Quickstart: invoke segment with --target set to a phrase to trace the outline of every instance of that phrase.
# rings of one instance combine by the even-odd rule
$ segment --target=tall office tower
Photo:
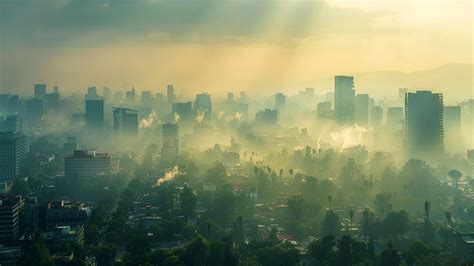
[[[399,88],[399,101],[404,102],[405,98],[405,94],[409,91],[408,90],[407,88]]]
[[[371,108],[370,118],[371,126],[371,127],[376,128],[378,128],[382,126],[383,122],[383,108],[380,106],[375,106]]]
[[[173,114],[177,114],[177,116],[175,120],[178,120],[178,116],[179,118],[179,120],[187,121],[193,120],[191,119],[193,118],[192,111],[192,102],[188,101],[190,102],[179,102],[173,103],[172,108],[172,112]]]
[[[11,116],[7,116],[4,122],[4,131],[9,132],[13,132],[22,133],[23,131],[23,122],[21,118],[17,115],[9,115]]]
[[[410,153],[415,156],[422,155],[435,155],[443,152],[444,148],[443,140],[444,136],[443,127],[443,95],[438,93],[433,93],[430,91],[418,91],[415,93],[407,93],[405,99],[405,137]]]
[[[338,123],[343,124],[354,124],[355,100],[355,94],[353,77],[347,76],[335,76],[335,118]]]
[[[27,117],[30,123],[34,125],[37,125],[41,120],[44,114],[44,103],[42,99],[35,98],[33,99],[29,99],[27,102]]]
[[[105,153],[97,153],[96,150],[75,150],[72,155],[65,156],[65,177],[71,180],[86,181],[94,178],[100,175],[109,176],[111,171],[111,158],[109,154]]]
[[[279,111],[283,110],[285,108],[286,100],[286,96],[282,93],[278,93],[276,94],[275,95],[275,108]]]
[[[55,110],[59,110],[60,104],[60,96],[59,92],[53,92],[51,93],[47,93],[44,98],[44,103],[45,109],[46,111]]]
[[[45,95],[46,95],[46,84],[34,84],[34,98],[43,100]]]
[[[134,110],[126,108],[113,108],[114,126],[114,130],[120,134],[123,135],[132,136],[136,136],[138,133],[138,115],[136,110]]]
[[[124,96],[123,91],[116,91],[114,94],[114,102],[117,103],[122,103],[124,99]]]
[[[100,131],[103,129],[104,125],[104,103],[102,99],[98,99],[100,100],[86,100],[85,106],[86,114],[86,128],[89,132],[89,130],[94,131]]]
[[[332,118],[333,114],[332,105],[330,101],[325,101],[317,104],[317,116],[318,120],[324,119],[328,119]]]
[[[275,109],[267,109],[259,111],[256,114],[255,122],[258,124],[263,125],[276,125],[278,122],[278,111]]]
[[[461,131],[461,107],[459,106],[448,106],[444,107],[444,132],[448,135],[459,135]]]
[[[142,104],[146,104],[147,105],[152,103],[153,99],[151,92],[152,91],[142,91],[141,96],[141,100]]]
[[[20,211],[22,203],[22,199],[21,196],[5,195],[1,195],[0,198],[0,243],[7,243],[17,241],[19,237]]]
[[[12,132],[0,132],[0,181],[8,181],[16,178],[20,174],[27,151],[27,142],[26,137],[18,133]]]
[[[247,98],[246,93],[245,91],[240,91],[240,100],[242,103],[246,103],[247,102]]]
[[[105,85],[102,90],[103,98],[106,101],[110,101],[111,93],[111,91],[109,87],[105,87]]]
[[[355,123],[360,126],[364,127],[368,127],[369,123],[369,95],[367,94],[357,94],[355,97]]]
[[[95,86],[92,86],[87,88],[87,92],[85,96],[85,98],[86,102],[88,100],[96,100],[100,99],[99,95],[97,94],[97,90]]]
[[[234,93],[230,92],[228,93],[227,94],[227,101],[229,102],[233,102],[234,100]]]
[[[127,104],[132,105],[135,103],[135,95],[136,97],[135,89],[133,86],[132,89],[130,91],[126,91],[125,98],[125,100]]]
[[[9,99],[8,97],[7,110],[7,114],[11,115],[15,115],[19,110],[19,96],[17,95],[10,95]]]
[[[8,94],[0,94],[0,115],[7,113],[8,109],[8,101],[10,97],[10,95]]]
[[[163,93],[159,92],[155,94],[155,98],[157,102],[161,103],[165,101],[165,97]]]
[[[174,161],[177,157],[179,153],[179,126],[175,123],[171,123],[169,122],[162,125],[162,156],[161,158],[164,163],[170,163]]]
[[[404,118],[403,107],[389,107],[387,110],[387,115],[386,124],[388,128],[395,131],[399,131],[403,130],[403,122]]]
[[[203,92],[204,93],[197,94],[196,97],[194,106],[196,117],[204,116],[202,122],[207,121],[205,122],[210,122],[212,119],[212,105],[211,98],[210,94]]]
[[[170,103],[174,103],[176,100],[176,98],[173,85],[167,85],[167,102]]]

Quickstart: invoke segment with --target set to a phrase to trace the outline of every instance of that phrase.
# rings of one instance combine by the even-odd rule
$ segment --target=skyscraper
[[[161,158],[164,163],[170,163],[174,161],[177,157],[179,153],[179,126],[175,123],[171,123],[169,122],[162,125],[162,156]]]
[[[136,136],[138,133],[138,115],[136,110],[125,108],[113,108],[114,126],[114,130],[120,134],[122,134],[132,136]]]
[[[46,95],[46,84],[34,84],[34,98],[43,100],[45,95]]]
[[[353,77],[349,76],[335,76],[335,118],[338,123],[343,124],[354,124],[355,102],[355,94]]]
[[[125,99],[127,104],[129,105],[133,105],[135,102],[135,95],[136,97],[135,89],[133,86],[132,89],[130,91],[126,91]]]
[[[403,112],[403,107],[389,107],[387,110],[387,115],[386,124],[389,129],[398,131],[402,130],[403,126],[404,115]]]
[[[21,196],[6,195],[2,195],[0,198],[0,242],[3,243],[7,242],[12,242],[18,240],[19,236],[20,220],[20,211],[22,203],[22,200]]]
[[[196,117],[204,116],[203,117],[203,121],[211,122],[212,118],[212,106],[211,97],[208,93],[202,92],[204,93],[197,94],[196,97],[194,106]]]
[[[259,111],[256,114],[255,121],[257,124],[264,125],[276,125],[278,122],[278,111],[275,109],[267,109]]]
[[[445,107],[444,108],[444,132],[448,135],[455,135],[460,134],[461,130],[461,107],[459,106],[447,106]]]
[[[176,99],[173,85],[167,85],[167,99],[168,103],[174,103]]]
[[[324,101],[317,104],[317,116],[318,120],[324,119],[328,119],[332,117],[333,116],[333,112],[331,108],[332,106],[331,102],[329,101]]]
[[[20,175],[21,169],[23,165],[23,161],[26,155],[27,151],[27,142],[26,137],[18,133],[12,132],[0,132],[0,181],[6,181],[14,179]]]
[[[383,108],[380,106],[375,106],[371,108],[370,119],[372,128],[378,128],[382,126],[383,122]]]
[[[284,109],[286,102],[286,96],[282,93],[277,93],[275,96],[275,107],[278,111],[282,111]]]
[[[360,126],[365,127],[369,126],[369,95],[367,94],[357,94],[355,97],[355,123]]]
[[[192,102],[177,102],[172,104],[172,110],[173,114],[177,114],[178,115],[180,120],[186,121],[190,121],[192,118]]]
[[[103,129],[104,123],[104,103],[102,99],[98,99],[100,100],[86,100],[86,129],[89,131],[100,131]]]
[[[433,93],[430,91],[418,91],[415,93],[406,93],[405,102],[405,137],[410,153],[415,156],[422,155],[433,155],[441,153],[444,149],[443,140],[444,136],[443,127],[443,95],[438,93]]]
[[[54,110],[58,110],[60,106],[60,96],[59,92],[53,92],[51,93],[47,93],[44,98],[44,102],[45,110],[47,111]]]
[[[32,98],[34,99],[29,99],[27,102],[27,117],[29,121],[32,125],[38,125],[38,124],[41,120],[44,114],[44,102],[42,99],[36,98]]]

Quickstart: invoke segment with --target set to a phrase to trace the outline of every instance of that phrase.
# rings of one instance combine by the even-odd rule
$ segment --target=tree
[[[334,236],[333,235],[329,235],[325,237],[321,239],[321,238],[312,242],[308,245],[308,252],[311,258],[315,259],[322,265],[328,264],[328,262],[332,260],[332,259],[335,255],[334,248],[336,244],[336,240]]]
[[[348,235],[343,235],[341,239],[338,242],[339,252],[338,261],[339,261],[338,265],[347,266],[351,265],[352,263],[352,256],[351,237]]]
[[[459,171],[455,169],[453,169],[448,172],[449,177],[453,180],[453,184],[457,187],[456,188],[458,187],[458,182],[461,177],[462,177],[462,173]]]
[[[181,201],[181,206],[184,212],[185,217],[186,221],[191,217],[195,215],[194,214],[196,208],[197,200],[192,188],[186,185],[185,185],[180,195]]]
[[[260,263],[264,266],[287,265],[287,266],[296,265],[300,260],[300,255],[298,250],[291,246],[277,245],[270,247],[266,247],[259,250],[258,255]]]
[[[104,266],[113,265],[113,262],[117,253],[117,249],[114,246],[105,244],[106,245],[102,245],[95,247],[92,251],[92,255],[93,253],[95,257],[99,266]]]
[[[340,226],[339,219],[336,213],[331,209],[329,209],[328,211],[327,209],[321,228],[321,236],[325,236],[332,235],[336,236],[339,234]]]
[[[399,236],[406,233],[408,231],[409,227],[409,223],[408,214],[404,211],[403,210],[399,212],[394,212],[388,213],[384,220],[383,219],[384,231],[385,235],[390,236]]]
[[[204,239],[200,234],[198,236],[191,240],[186,246],[183,252],[182,257],[183,262],[187,266],[202,266],[207,265],[210,249],[208,241]]]
[[[378,215],[378,217],[382,217],[387,213],[391,212],[392,206],[392,205],[390,202],[391,197],[390,194],[378,193],[380,194],[377,194],[374,200],[375,209]]]
[[[46,266],[54,265],[51,257],[47,248],[45,247],[41,232],[35,232],[33,239],[27,246],[25,251],[25,255],[21,259],[20,264],[27,266],[31,265]]]
[[[351,230],[352,230],[353,220],[354,214],[355,214],[353,209],[351,209],[349,210],[350,226],[350,230]],[[348,231],[350,232],[352,232],[350,231]]]
[[[389,248],[384,249],[380,256],[380,261],[379,265],[390,266],[399,266],[401,262],[401,259],[399,255],[398,254],[397,250],[393,249],[390,243],[388,247]]]

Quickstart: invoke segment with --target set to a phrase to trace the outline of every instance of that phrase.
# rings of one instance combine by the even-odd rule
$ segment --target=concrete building
[[[113,108],[114,125],[114,129],[118,134],[123,135],[134,136],[138,135],[138,114],[136,110],[125,108]]]
[[[355,110],[354,119],[356,124],[363,127],[368,127],[369,123],[369,95],[367,94],[357,94],[355,97]]]
[[[19,224],[20,214],[23,203],[21,196],[3,195],[0,198],[0,243],[9,243],[18,240],[19,236]]]
[[[46,84],[34,84],[34,98],[37,99],[43,100],[46,94]]]
[[[275,95],[275,108],[279,111],[281,112],[285,107],[286,103],[286,96],[282,93],[278,93],[276,94]]]
[[[443,114],[444,120],[444,132],[448,135],[459,135],[461,131],[461,107],[459,106],[445,106],[444,109],[444,116]]]
[[[396,131],[401,131],[403,128],[404,115],[403,111],[403,107],[390,107],[387,109],[387,113],[386,124],[389,129]]]
[[[370,117],[371,127],[376,128],[380,128],[383,124],[383,108],[380,106],[375,106],[371,108],[371,109]]]
[[[329,119],[333,117],[334,113],[332,109],[332,105],[330,101],[324,101],[317,104],[317,111],[316,109],[317,115],[317,119],[320,120]]]
[[[18,177],[21,171],[26,154],[28,150],[26,137],[18,133],[12,132],[0,132],[0,181],[9,181]]]
[[[94,132],[100,131],[103,129],[104,125],[104,101],[101,99],[97,100],[86,100],[85,107],[86,112],[85,116],[86,127],[87,131],[92,132],[96,131]]]
[[[415,93],[406,93],[405,102],[405,138],[410,154],[416,157],[426,155],[434,155],[442,153],[444,150],[443,137],[444,139],[443,120],[443,95],[438,93],[433,93],[430,91],[418,91]]]
[[[44,231],[49,231],[54,229],[59,226],[69,226],[74,227],[83,225],[87,223],[90,211],[86,205],[79,203],[72,203],[62,200],[55,202],[50,202],[43,204],[39,207],[38,215],[39,227]]]
[[[46,111],[57,110],[55,111],[59,110],[60,104],[60,96],[59,92],[53,92],[51,93],[47,93],[44,98],[44,106]]]
[[[44,113],[44,103],[43,99],[35,98],[33,99],[29,99],[27,102],[27,117],[30,124],[34,125],[38,125],[41,120],[42,120]]]
[[[264,110],[258,111],[256,114],[255,123],[259,125],[276,125],[278,122],[278,111],[275,109],[266,109]]]
[[[194,111],[196,115],[196,117],[200,117],[201,115],[205,116],[203,118],[204,122],[210,122],[212,119],[212,103],[210,94],[203,92],[204,93],[197,94],[196,97],[194,107]]]
[[[161,160],[165,163],[170,163],[174,161],[177,157],[179,153],[179,126],[175,123],[171,123],[169,122],[162,125],[162,153]]]
[[[72,155],[65,156],[65,177],[73,180],[86,181],[90,179],[94,178],[99,175],[109,176],[111,171],[111,158],[109,154],[105,153],[98,153],[94,150],[75,150]]]
[[[167,102],[171,104],[175,102],[176,100],[176,98],[173,85],[167,85]]]
[[[353,77],[349,76],[335,76],[335,118],[337,122],[341,124],[350,125],[354,123],[355,103],[355,97],[354,82]]]
[[[177,114],[179,116],[179,120],[186,121],[191,121],[193,117],[192,112],[192,102],[188,101],[190,102],[177,102],[172,104],[172,112],[173,114]]]

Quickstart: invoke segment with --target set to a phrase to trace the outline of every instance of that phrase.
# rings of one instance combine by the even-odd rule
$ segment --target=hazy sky
[[[32,84],[39,82],[59,85],[66,90],[81,89],[91,85],[127,88],[133,83],[138,88],[161,89],[168,83],[174,83],[177,87],[195,91],[208,91],[238,89],[269,89],[290,88],[336,74],[392,70],[407,72],[428,69],[454,62],[473,63],[473,5],[471,0],[329,0],[325,1],[307,0],[235,0],[203,0],[83,1],[61,0],[42,1],[5,0],[0,2],[0,91],[31,90]]]

